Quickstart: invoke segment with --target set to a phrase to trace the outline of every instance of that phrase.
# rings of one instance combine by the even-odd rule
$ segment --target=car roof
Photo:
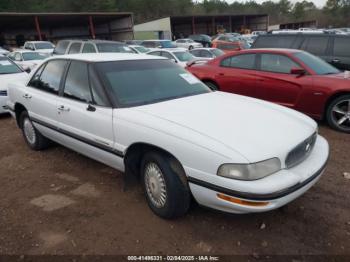
[[[149,52],[152,52],[163,51],[171,53],[176,52],[185,52],[189,51],[184,48],[164,48],[162,49],[158,48],[160,49],[155,49]]]
[[[165,39],[159,40],[161,39],[156,39],[152,40],[143,40],[143,42],[157,41],[158,42],[170,41],[172,40]]]
[[[89,53],[85,54],[74,54],[55,56],[48,59],[50,60],[63,59],[76,60],[88,62],[104,62],[117,61],[138,60],[147,60],[164,59],[159,57],[146,55],[147,54],[140,54],[120,53]]]
[[[238,51],[236,52],[239,53],[265,53],[263,52],[278,53],[291,54],[299,52],[304,52],[301,50],[296,49],[278,48],[255,48],[257,49],[251,48],[253,49],[246,49]]]
[[[28,41],[25,43],[35,43],[33,44],[38,43],[52,43],[49,41]]]
[[[35,51],[23,49],[17,49],[13,51],[12,52],[12,53],[16,52],[23,53],[40,53],[40,51]]]
[[[217,48],[206,48],[202,47],[204,48],[196,48],[189,51],[201,50],[205,50],[209,51],[219,49]]]

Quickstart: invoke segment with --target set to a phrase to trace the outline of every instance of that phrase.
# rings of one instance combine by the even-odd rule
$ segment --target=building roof
[[[133,14],[129,12],[67,12],[33,13],[2,12],[0,12],[0,31],[9,27],[14,28],[19,28],[23,29],[28,28],[32,28],[35,26],[34,17],[38,17],[39,23],[40,21],[40,26],[44,28],[48,26],[62,27],[67,26],[77,26],[84,25],[88,24],[88,17],[92,16],[94,24],[103,24],[115,20],[119,18],[128,17],[132,16]]]

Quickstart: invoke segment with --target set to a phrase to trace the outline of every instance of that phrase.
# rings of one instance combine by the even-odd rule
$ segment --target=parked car
[[[23,48],[28,50],[41,52],[42,53],[52,54],[53,52],[55,47],[51,42],[47,41],[27,41],[26,43],[25,41]]]
[[[197,48],[200,48],[204,46],[200,43],[198,43],[191,39],[179,39],[174,42],[176,46],[182,48],[180,47],[190,50]]]
[[[0,48],[0,55],[4,55],[5,56],[10,53],[9,51],[1,47]]]
[[[23,133],[24,140],[32,150],[41,150],[47,148],[49,139],[121,171],[125,171],[125,176],[137,175],[142,183],[148,204],[154,213],[166,219],[184,215],[190,207],[191,195],[201,205],[232,213],[262,212],[279,208],[305,193],[322,176],[329,154],[328,142],[317,134],[317,124],[310,118],[293,110],[263,101],[222,92],[213,92],[190,73],[168,60],[154,56],[126,54],[81,54],[50,58],[34,72],[27,84],[12,84],[9,89],[10,98],[9,107]],[[254,122],[250,116],[254,114]]]
[[[131,48],[135,53],[137,53],[141,54],[146,53],[150,51],[151,50],[143,46],[139,45],[128,45],[130,49]]]
[[[115,41],[99,40],[60,40],[57,44],[56,48],[53,52],[54,55],[75,54],[80,53],[137,53],[132,50],[129,46],[124,43]]]
[[[6,57],[4,56],[0,56],[0,83],[1,81],[0,90],[0,114],[8,113],[7,109],[8,95],[8,84],[13,82],[20,81],[24,82],[28,75],[23,69],[18,66],[12,61]]]
[[[224,56],[213,60],[204,65],[193,65],[187,69],[213,89],[244,95],[261,99],[280,104],[302,112],[318,120],[326,119],[331,127],[340,131],[350,133],[350,78],[346,73],[342,72],[320,59],[304,51],[288,49],[256,49],[240,51],[234,54]]]
[[[130,45],[141,45],[143,41],[144,40],[125,40],[125,42],[124,40],[125,44]]]
[[[172,41],[168,40],[146,40],[142,42],[141,45],[151,50],[153,50],[163,48],[176,48],[176,46]]]
[[[301,34],[295,35],[284,34],[274,35],[269,34],[265,35],[260,35],[254,43],[253,42],[252,48],[283,48],[300,49],[306,51],[315,55],[319,57],[341,70],[350,70],[350,35],[321,34]]]
[[[40,53],[36,51],[22,50],[17,50],[7,55],[9,56],[8,57],[25,70],[30,69],[28,70],[32,70],[40,63],[45,59],[49,57],[50,56],[46,53]]]
[[[161,49],[148,52],[147,54],[155,56],[161,56],[169,59],[176,63],[182,67],[186,67],[188,62],[195,60],[197,59],[189,52],[187,50],[179,49],[173,48],[175,49],[166,49],[168,50]]]
[[[198,48],[196,49],[190,50],[190,52],[194,57],[199,58],[207,58],[212,59],[221,56],[225,54],[222,50],[215,48]]]
[[[189,35],[189,37],[188,38],[193,40],[198,43],[200,43],[204,46],[202,47],[212,47],[212,44],[211,37],[207,35],[203,34],[192,34],[194,35]]]

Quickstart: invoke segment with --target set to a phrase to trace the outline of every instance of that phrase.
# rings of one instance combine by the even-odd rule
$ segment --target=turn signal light
[[[218,193],[217,196],[220,199],[237,204],[243,205],[246,206],[250,206],[257,207],[266,206],[270,203],[268,202],[257,202],[244,200],[236,198],[231,197],[220,193]]]

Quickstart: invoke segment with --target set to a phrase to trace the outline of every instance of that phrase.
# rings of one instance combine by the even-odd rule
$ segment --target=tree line
[[[0,12],[72,12],[95,11],[109,11],[134,12],[135,23],[139,23],[172,15],[221,14],[255,14],[262,13],[270,15],[270,24],[274,24],[310,20],[319,20],[319,27],[350,27],[350,0],[328,0],[324,7],[316,7],[312,1],[306,1],[298,2],[294,4],[288,0],[282,0],[275,2],[269,0],[260,4],[252,0],[244,2],[234,2],[230,4],[223,0],[206,0],[202,1],[194,0],[131,0],[71,0],[8,0],[4,1],[0,1]]]

